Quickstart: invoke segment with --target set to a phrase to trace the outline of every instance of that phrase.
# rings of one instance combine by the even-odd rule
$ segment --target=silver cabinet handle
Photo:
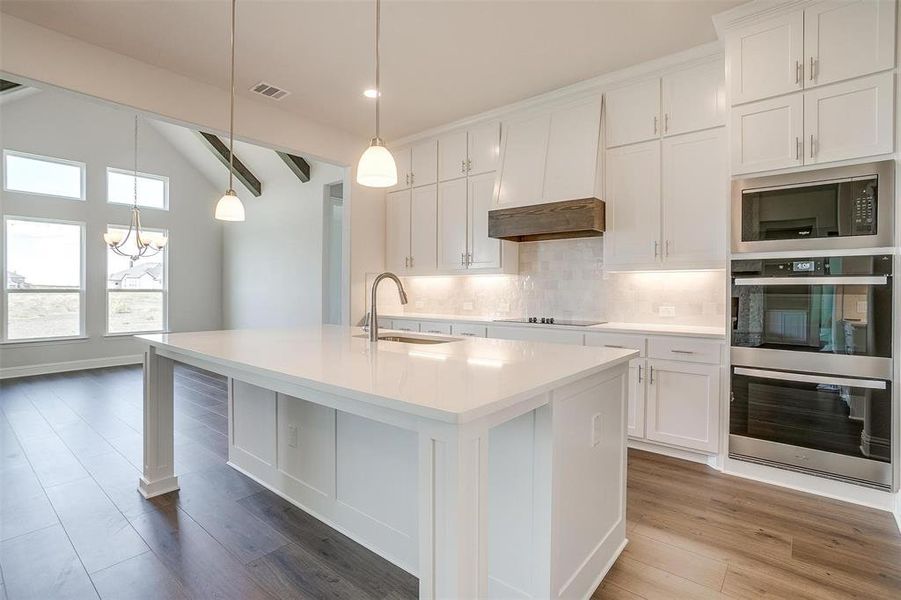
[[[654,370],[653,365],[649,366],[649,382],[650,384],[654,384]]]
[[[415,172],[411,172],[409,175],[409,179],[410,185],[413,185],[415,180]]]
[[[467,172],[471,171],[471,159],[467,159],[466,163],[467,167],[467,169],[466,167]]]
[[[659,243],[658,241],[654,241],[654,258],[657,258],[659,254],[658,247],[659,249]]]
[[[802,144],[800,137],[796,137],[796,160],[801,160]]]
[[[803,72],[804,66],[802,61],[796,60],[795,65],[796,85],[802,85],[803,76]]]
[[[414,257],[412,256],[410,257],[409,258],[409,266],[412,267],[414,266]]]
[[[664,256],[668,258],[670,251],[670,240],[666,240],[664,246]]]
[[[476,334],[474,333],[468,332],[464,332],[460,334],[461,336],[472,337],[476,337]]]
[[[467,265],[471,265],[473,262],[473,257],[472,253],[467,253]]]
[[[407,173],[405,179],[406,185],[410,185],[410,175],[411,174]]]
[[[461,160],[461,173],[465,173],[466,171],[466,162],[465,160]]]
[[[663,130],[665,134],[668,130],[669,114],[665,113],[664,118],[664,128]]]
[[[638,383],[642,383],[642,366],[640,363],[638,366]]]
[[[461,253],[461,266],[465,266],[466,265],[465,260],[465,253]]]
[[[656,134],[658,133],[658,117],[655,115],[653,118],[653,133]]]
[[[690,355],[695,354],[695,352],[686,350],[671,349],[671,353]]]
[[[409,257],[405,257],[405,267],[409,267]]]
[[[444,332],[437,330],[427,330],[426,333],[435,334],[441,334]]]
[[[810,155],[810,158],[814,158],[815,153],[814,148],[814,137],[812,133],[810,136],[810,147],[809,151]]]
[[[816,73],[815,72],[817,64],[817,61],[815,57],[811,56],[810,58],[809,77],[810,81],[815,81],[816,77]]]

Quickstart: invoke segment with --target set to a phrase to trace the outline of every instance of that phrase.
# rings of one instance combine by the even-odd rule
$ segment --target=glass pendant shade
[[[124,232],[120,230],[112,230],[104,234],[103,237],[107,245],[112,246],[118,245],[122,240],[124,236]]]
[[[215,213],[215,219],[225,221],[245,221],[245,212],[243,204],[233,190],[229,190],[226,194],[221,197],[216,206]]]
[[[374,139],[361,157],[357,169],[357,183],[369,187],[382,188],[394,186],[397,182],[397,168],[393,157],[390,151],[378,141]]]

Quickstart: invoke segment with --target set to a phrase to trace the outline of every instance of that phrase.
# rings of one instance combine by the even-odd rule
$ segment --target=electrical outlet
[[[671,305],[661,305],[658,309],[659,316],[664,317],[676,317],[676,310],[675,306]]]
[[[463,305],[463,310],[465,310],[469,311],[473,310],[473,303],[471,302],[464,302]]]
[[[287,443],[289,447],[297,448],[298,444],[298,429],[296,425],[288,425],[288,439]]]
[[[597,413],[592,416],[591,425],[591,446],[595,447],[599,445],[601,440],[602,434],[603,422],[601,413]]]

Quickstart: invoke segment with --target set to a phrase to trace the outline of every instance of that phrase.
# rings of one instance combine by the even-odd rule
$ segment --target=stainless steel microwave
[[[894,160],[732,181],[732,252],[801,251],[889,247],[893,245]]]

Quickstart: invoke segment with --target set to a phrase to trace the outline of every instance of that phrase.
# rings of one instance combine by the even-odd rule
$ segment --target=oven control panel
[[[872,235],[876,233],[876,204],[874,195],[870,189],[865,189],[853,200],[852,211],[852,217],[853,221],[852,230],[852,235]]]

